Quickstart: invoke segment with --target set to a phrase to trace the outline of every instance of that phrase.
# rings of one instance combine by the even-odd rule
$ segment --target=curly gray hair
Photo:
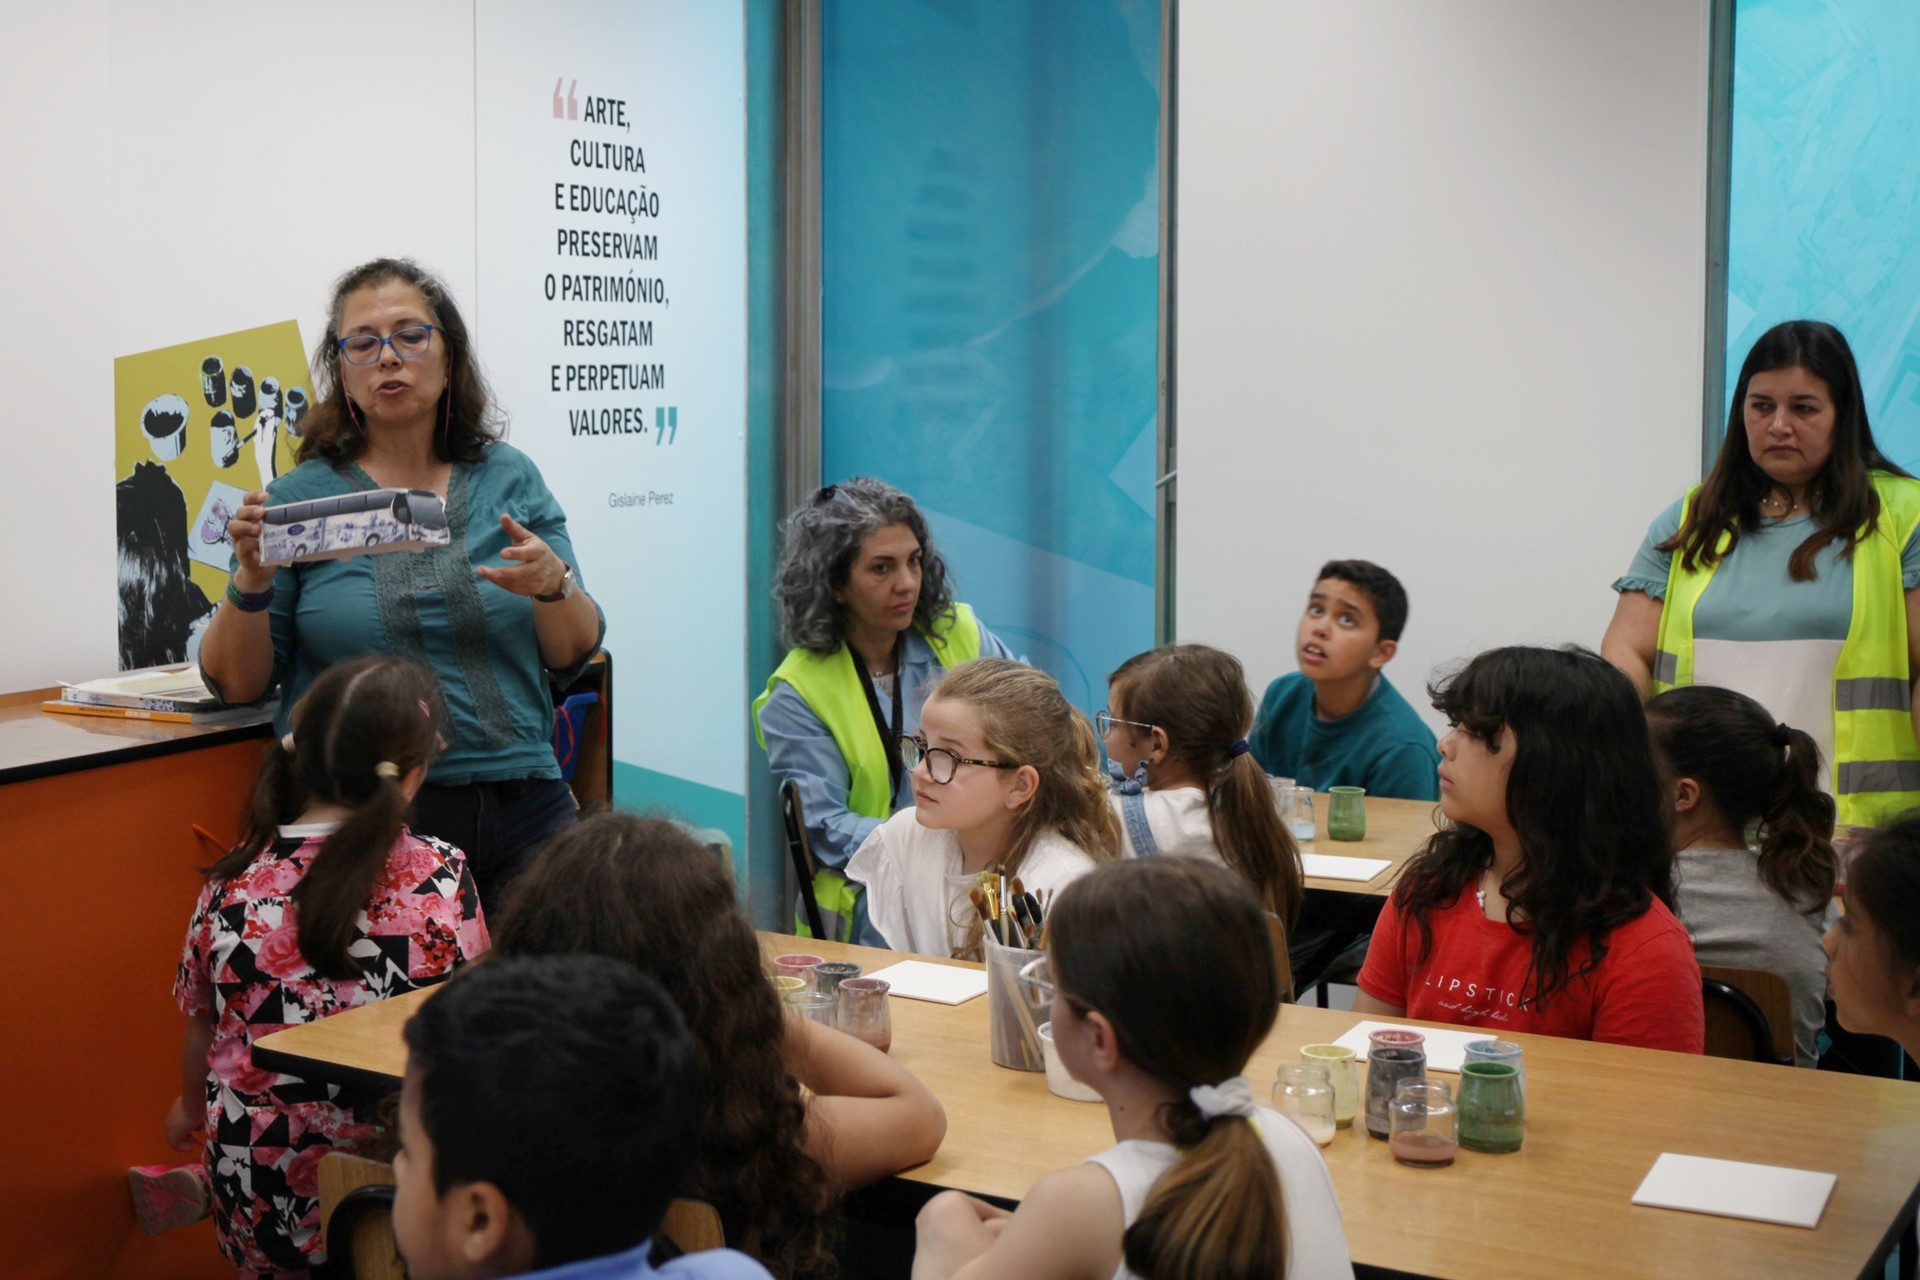
[[[922,549],[922,582],[913,622],[924,633],[953,606],[946,565],[933,544],[924,516],[909,495],[880,480],[859,476],[821,489],[808,505],[794,512],[783,525],[784,547],[773,585],[785,644],[822,654],[831,653],[843,643],[846,610],[833,593],[848,583],[854,560],[869,534],[894,524],[907,526]]]

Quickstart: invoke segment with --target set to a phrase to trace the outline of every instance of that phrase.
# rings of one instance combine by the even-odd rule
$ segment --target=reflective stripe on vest
[[[1920,481],[1875,472],[1871,478],[1882,507],[1875,531],[1853,548],[1853,610],[1834,673],[1833,759],[1827,763],[1841,823],[1873,827],[1920,803],[1920,743],[1914,733],[1901,554],[1920,519]],[[1656,692],[1693,683],[1693,615],[1719,561],[1684,572],[1677,551],[1671,558],[1667,594],[1661,613],[1653,672]],[[1682,511],[1682,525],[1699,489],[1689,491]]]
[[[757,737],[764,748],[765,738],[759,723],[760,713],[778,682],[784,681],[794,688],[829,731],[849,769],[849,809],[864,816],[883,819],[892,813],[891,777],[887,764],[888,745],[882,742],[848,647],[843,643],[824,657],[802,649],[792,649],[769,679],[765,691],[754,701],[752,709]],[[924,635],[943,670],[977,658],[980,652],[980,627],[969,606],[958,603]],[[896,686],[895,697],[905,697],[905,690]]]

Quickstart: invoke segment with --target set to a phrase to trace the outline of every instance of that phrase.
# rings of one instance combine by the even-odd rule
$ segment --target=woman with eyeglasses
[[[887,947],[917,953],[980,960],[985,927],[970,896],[980,872],[996,871],[1042,899],[1120,853],[1121,837],[1099,768],[1100,752],[1091,726],[1047,674],[1009,659],[979,659],[956,668],[938,683],[923,710],[919,734],[903,741],[916,803],[877,826],[847,863],[848,878],[865,886],[872,923]]]
[[[881,822],[913,800],[913,789],[895,743],[919,730],[929,686],[939,673],[978,657],[1014,656],[953,593],[946,564],[933,542],[924,516],[909,495],[877,479],[856,478],[823,488],[786,522],[784,547],[773,589],[789,651],[753,705],[754,724],[776,778],[796,783],[818,873],[812,887],[830,933],[852,941],[881,946],[858,891],[843,875],[848,859]]]
[[[227,527],[234,550],[232,579],[202,641],[200,660],[206,681],[226,702],[247,703],[279,691],[281,731],[292,707],[320,674],[339,661],[369,653],[390,653],[416,660],[436,673],[450,708],[445,744],[415,802],[412,829],[463,848],[484,901],[494,903],[548,837],[575,821],[576,807],[552,751],[553,689],[572,682],[601,643],[605,616],[581,586],[564,513],[529,457],[505,443],[459,310],[441,281],[409,260],[379,259],[350,270],[337,281],[312,366],[318,402],[303,421],[298,467],[247,498]],[[452,542],[412,554],[369,555],[268,567],[259,561],[265,507],[377,488],[430,489],[445,505]]]

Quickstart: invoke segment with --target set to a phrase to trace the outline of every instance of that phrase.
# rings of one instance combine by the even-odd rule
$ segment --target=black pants
[[[559,779],[522,779],[448,786],[426,783],[416,797],[409,825],[416,833],[432,836],[464,850],[485,912],[494,914],[505,905],[507,891],[554,835],[577,823],[577,805],[567,784]]]

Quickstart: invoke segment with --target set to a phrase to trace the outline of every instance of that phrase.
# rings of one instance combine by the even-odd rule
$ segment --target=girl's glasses
[[[1096,729],[1100,736],[1105,737],[1115,725],[1122,725],[1149,732],[1157,726],[1144,723],[1121,719],[1112,715],[1109,710],[1103,709],[1095,717]]]
[[[916,736],[904,736],[899,739],[901,758],[906,768],[911,771],[924,759],[932,781],[938,784],[946,784],[951,782],[959,765],[964,764],[1003,770],[1019,768],[1017,764],[962,757],[946,749],[928,746],[923,738]]]
[[[384,338],[369,334],[357,334],[337,340],[338,349],[350,363],[360,366],[373,365],[379,358],[383,348],[390,345],[401,360],[415,359],[428,353],[435,325],[423,324],[401,329]]]

